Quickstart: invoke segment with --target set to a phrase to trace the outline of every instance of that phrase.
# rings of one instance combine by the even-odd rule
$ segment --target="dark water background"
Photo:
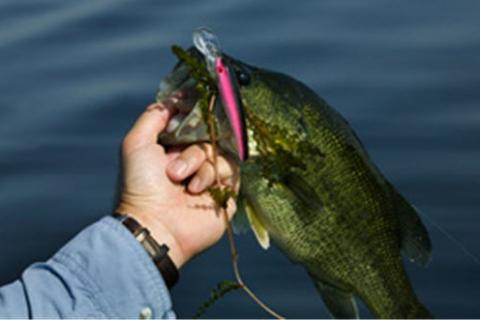
[[[169,50],[171,44],[191,45],[191,31],[199,25],[209,25],[216,31],[228,52],[250,63],[288,73],[306,82],[342,113],[357,131],[377,164],[406,197],[463,243],[470,251],[479,256],[480,156],[480,1],[428,1],[417,3],[402,1],[204,1],[12,1],[0,1],[0,283],[14,280],[32,262],[45,259],[85,226],[108,213],[111,209],[118,162],[118,145],[134,119],[153,98],[159,81],[172,66],[174,59]],[[437,317],[480,317],[480,267],[428,222],[434,246],[433,261],[426,270],[409,264],[408,269],[418,295]],[[238,238],[243,273],[252,288],[274,308],[287,317],[325,317],[327,312],[302,268],[291,264],[276,248],[263,252],[249,233]],[[173,291],[174,307],[180,317],[190,317],[216,283],[232,277],[227,244],[223,242],[183,268],[181,283]],[[263,313],[241,293],[234,293],[210,310],[208,317],[265,317]]]

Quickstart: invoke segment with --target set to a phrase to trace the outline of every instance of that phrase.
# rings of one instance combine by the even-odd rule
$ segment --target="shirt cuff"
[[[169,292],[164,281],[147,252],[128,230],[118,221],[111,217],[105,217],[80,233],[54,256],[49,263],[62,265],[69,269],[84,284],[84,289],[90,291],[91,299],[108,318],[175,318]]]

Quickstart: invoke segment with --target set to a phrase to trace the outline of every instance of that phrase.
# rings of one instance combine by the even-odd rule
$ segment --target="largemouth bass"
[[[272,240],[293,262],[303,265],[311,277],[331,315],[337,318],[357,318],[358,314],[355,297],[360,298],[377,318],[430,318],[431,314],[418,300],[403,266],[402,255],[425,266],[429,261],[432,250],[429,236],[416,211],[386,179],[372,162],[357,136],[346,120],[313,91],[301,82],[287,75],[251,66],[224,54],[222,58],[235,78],[237,94],[243,106],[244,129],[248,143],[248,158],[240,162],[233,134],[220,99],[215,107],[221,149],[238,160],[241,170],[241,187],[238,201],[239,211],[236,218],[246,216],[261,246],[266,249]],[[197,79],[191,65],[182,60],[162,82],[157,98],[162,100],[173,94],[181,93],[185,100],[176,120],[176,126],[158,138],[160,142],[167,145],[189,144],[209,140],[207,125],[202,114]],[[193,47],[187,54],[200,64],[207,58]]]

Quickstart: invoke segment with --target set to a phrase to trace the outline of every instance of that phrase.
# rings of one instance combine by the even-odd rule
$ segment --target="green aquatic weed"
[[[210,307],[216,302],[228,293],[235,290],[243,288],[241,285],[234,281],[228,280],[224,280],[217,284],[216,288],[212,290],[209,297],[197,310],[197,311],[193,317],[193,319],[197,319],[203,315],[207,310]]]
[[[213,80],[210,75],[208,71],[206,63],[200,58],[192,54],[179,46],[174,45],[171,49],[173,53],[177,58],[178,60],[183,62],[190,67],[190,72],[192,77],[196,80],[198,84],[207,84],[211,85],[214,84]]]
[[[261,301],[244,283],[240,275],[238,263],[238,256],[231,226],[229,222],[226,209],[229,199],[236,199],[237,195],[235,191],[229,186],[221,186],[218,175],[217,160],[218,132],[217,121],[215,113],[216,100],[218,96],[218,91],[215,80],[211,76],[204,61],[193,53],[185,50],[178,46],[172,46],[172,51],[180,61],[186,64],[190,69],[190,73],[196,82],[195,90],[198,92],[198,103],[201,111],[203,120],[207,125],[212,147],[217,185],[208,189],[209,193],[224,216],[227,226],[227,231],[232,257],[232,263],[235,275],[236,281],[221,281],[211,293],[209,299],[202,304],[193,318],[197,318],[204,314],[206,310],[227,293],[237,289],[243,289],[258,305],[272,316],[279,318],[283,318]]]
[[[214,80],[208,71],[207,66],[204,60],[179,46],[174,45],[171,49],[174,55],[176,56],[178,60],[184,63],[189,67],[191,75],[196,82],[195,90],[197,91],[198,95],[197,103],[199,104],[204,122],[210,125],[209,116],[209,103],[213,95],[218,91]]]
[[[210,194],[211,195],[215,202],[220,208],[225,209],[227,208],[227,204],[229,199],[231,198],[235,199],[236,197],[236,192],[230,187],[224,187],[222,188],[217,186],[215,187],[208,188],[209,195]]]

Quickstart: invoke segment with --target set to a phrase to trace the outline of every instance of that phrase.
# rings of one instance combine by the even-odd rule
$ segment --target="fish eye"
[[[238,83],[242,86],[245,86],[250,84],[250,75],[247,73],[243,71],[238,71],[237,74]]]

